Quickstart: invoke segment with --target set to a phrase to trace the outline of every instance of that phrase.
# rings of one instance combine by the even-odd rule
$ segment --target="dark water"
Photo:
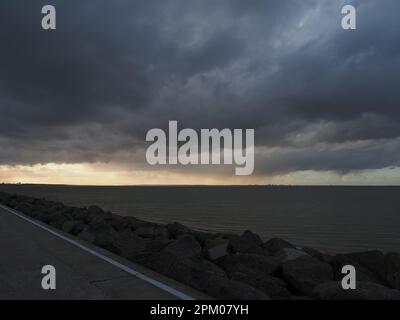
[[[249,228],[258,233],[265,239],[276,236],[284,238],[298,245],[310,246],[324,250],[338,252],[356,251],[370,249],[380,249],[384,251],[400,251],[400,187],[225,187],[92,187],[24,185],[16,186],[0,185],[0,190],[60,201],[70,205],[85,206],[95,204],[121,215],[130,215],[157,222],[169,222],[178,221],[194,228],[204,230],[240,233]]]

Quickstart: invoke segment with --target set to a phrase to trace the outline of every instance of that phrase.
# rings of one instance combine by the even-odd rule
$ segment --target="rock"
[[[66,221],[62,226],[62,231],[76,235],[83,231],[84,227],[85,229],[85,224],[78,220],[73,220],[69,221]]]
[[[245,272],[249,269],[257,272],[262,275],[269,275],[277,271],[279,267],[279,263],[273,257],[269,257],[261,255],[251,254],[229,254],[223,259],[222,264],[223,268],[230,274],[234,272]]]
[[[271,299],[278,300],[285,300],[290,298],[290,294],[286,287],[285,282],[278,278],[260,273],[254,270],[244,268],[239,271],[233,271],[231,274],[231,279],[247,284],[262,291],[268,295]]]
[[[163,239],[149,239],[151,240],[146,240],[146,251],[153,252],[159,252],[161,251],[167,246],[173,242],[173,240]]]
[[[191,233],[191,230],[185,226],[177,222],[172,223],[174,224],[168,224],[166,227],[168,231],[170,236],[173,238],[177,238],[183,235]]]
[[[116,231],[121,231],[125,229],[128,229],[128,225],[124,219],[125,218],[117,215],[111,214],[109,215],[103,215],[104,220]]]
[[[321,284],[315,287],[314,291],[314,295],[319,299],[324,300],[400,300],[400,291],[388,288],[378,284],[369,282],[357,281],[357,288],[353,290],[344,290],[342,287],[340,282],[329,282]]]
[[[139,254],[143,252],[146,248],[146,242],[142,239],[138,237],[129,230],[125,228],[124,230],[117,232],[117,236],[116,236],[114,244],[120,251],[122,256],[130,260],[132,260]]]
[[[297,259],[298,258],[304,256],[309,256],[307,253],[301,250],[290,248],[284,248],[282,249],[276,253],[275,257],[281,262],[284,262]]]
[[[273,256],[275,255],[283,249],[288,248],[296,249],[295,248],[295,246],[288,242],[282,239],[278,238],[272,238],[263,244],[263,247],[267,250],[268,254]]]
[[[400,290],[400,254],[391,252],[386,254],[385,259],[385,278],[390,285],[392,287],[396,289]]]
[[[71,206],[70,210],[70,214],[72,218],[72,219],[76,220],[80,220],[85,221],[86,219],[85,220],[86,215],[86,211],[84,209],[78,208],[72,208]]]
[[[313,248],[308,247],[304,247],[300,249],[312,257],[324,262],[330,263],[334,256],[326,253],[321,252]]]
[[[264,254],[264,250],[253,242],[249,240],[242,236],[235,235],[231,235],[226,238],[229,240],[229,246],[231,250],[235,253],[245,253],[260,254],[260,255]]]
[[[130,257],[129,260],[136,263],[151,269],[153,268],[152,265],[154,257],[155,252],[143,251],[142,251]]]
[[[51,215],[50,216],[49,224],[54,227],[58,229],[61,229],[64,223],[70,220],[71,219],[67,216],[63,214],[59,213],[55,213]]]
[[[158,254],[154,254],[149,264],[149,267],[180,282],[188,285],[196,289],[204,292],[210,284],[210,279],[213,277],[222,278],[226,278],[225,272],[217,266],[209,261],[198,258],[182,258],[178,259],[175,255],[165,250]]]
[[[227,300],[270,300],[270,297],[261,291],[246,284],[237,281],[224,278],[213,277],[208,286],[206,290],[206,293],[218,299]]]
[[[166,240],[169,236],[168,230],[164,227],[158,226],[148,225],[150,226],[144,226],[137,228],[134,232],[136,235],[142,238],[158,238],[156,237],[162,238],[166,238]]]
[[[107,213],[103,211],[100,207],[96,206],[91,206],[87,208],[85,216],[85,221],[86,223],[90,223],[92,219],[97,218],[95,217],[103,216],[107,215]]]
[[[354,253],[344,254],[342,256],[356,262],[365,268],[373,272],[384,280],[386,275],[384,271],[385,269],[385,257],[382,252],[377,250],[372,251],[358,252]]]
[[[146,225],[146,223],[134,217],[128,216],[124,216],[126,217],[122,217],[122,219],[115,227],[117,230],[122,229],[129,228],[133,230],[135,230],[140,227]]]
[[[333,280],[333,272],[332,268],[329,264],[321,262],[314,258],[307,256],[303,256],[293,260],[286,261],[282,266],[282,271],[283,279],[290,285],[293,290],[302,295],[312,296],[313,290],[317,285]]]
[[[209,239],[205,240],[203,250],[205,257],[211,260],[215,260],[225,256],[228,254],[228,249],[229,241],[225,239],[219,238],[215,238],[217,239]]]
[[[96,233],[108,233],[112,234],[116,233],[116,230],[112,227],[110,222],[109,219],[104,216],[100,215],[96,215],[98,216],[93,217],[90,222],[89,224],[93,229]]]
[[[366,268],[350,258],[348,255],[338,254],[332,258],[329,262],[333,269],[334,275],[334,280],[341,281],[343,278],[342,270],[343,266],[347,265],[351,265],[355,267],[356,271],[356,281],[362,281],[371,282],[379,284],[385,284],[381,277]]]
[[[176,241],[168,245],[164,250],[165,251],[172,254],[178,259],[190,258],[195,257],[200,257],[202,248],[195,238],[192,235],[186,234],[177,239]]]
[[[93,230],[89,227],[85,227],[78,235],[78,238],[87,242],[92,243],[95,241],[96,237],[96,236]]]
[[[242,238],[246,239],[258,246],[262,246],[263,244],[263,243],[259,235],[256,234],[249,230],[247,230],[242,234]]]
[[[145,250],[146,244],[144,240],[138,237],[129,230],[127,229],[118,232],[111,228],[112,232],[96,231],[95,236],[94,244],[118,255],[120,255],[125,258],[130,259],[139,253]]]
[[[15,206],[15,210],[16,210],[23,213],[27,215],[31,215],[34,209],[34,206],[27,202],[23,202],[21,203],[20,203]]]
[[[218,235],[215,235],[210,233],[199,231],[192,230],[191,233],[202,246],[204,246],[205,242],[208,240],[210,240],[218,238]]]
[[[116,232],[113,233],[115,234],[108,233],[106,232],[96,231],[95,236],[94,244],[115,254],[120,255],[121,255],[122,251],[118,248],[116,237],[117,239]]]

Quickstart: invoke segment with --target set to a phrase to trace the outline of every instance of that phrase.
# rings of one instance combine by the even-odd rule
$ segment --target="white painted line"
[[[171,294],[180,299],[185,300],[194,300],[194,298],[171,287],[139,272],[108,257],[85,246],[74,240],[69,238],[34,220],[15,210],[1,204],[0,203],[0,208],[1,208],[38,227],[49,232],[50,233],[91,254],[103,260],[128,273],[150,284]]]

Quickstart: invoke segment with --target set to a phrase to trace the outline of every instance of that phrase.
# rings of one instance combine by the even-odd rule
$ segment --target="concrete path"
[[[0,299],[145,299],[158,300],[204,298],[200,294],[184,286],[137,265],[131,263],[106,251],[88,244],[62,232],[7,208],[0,206]],[[43,290],[41,284],[43,276],[41,272],[43,265],[53,265],[56,269],[56,290]]]

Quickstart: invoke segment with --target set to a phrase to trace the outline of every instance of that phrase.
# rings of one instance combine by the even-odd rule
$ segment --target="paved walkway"
[[[0,299],[149,299],[153,300],[166,299],[189,299],[197,294],[186,287],[118,257],[99,248],[87,244],[46,225],[31,219],[7,208],[0,207]],[[42,277],[41,270],[44,265],[53,265],[56,269],[56,290],[43,290],[41,286]]]

